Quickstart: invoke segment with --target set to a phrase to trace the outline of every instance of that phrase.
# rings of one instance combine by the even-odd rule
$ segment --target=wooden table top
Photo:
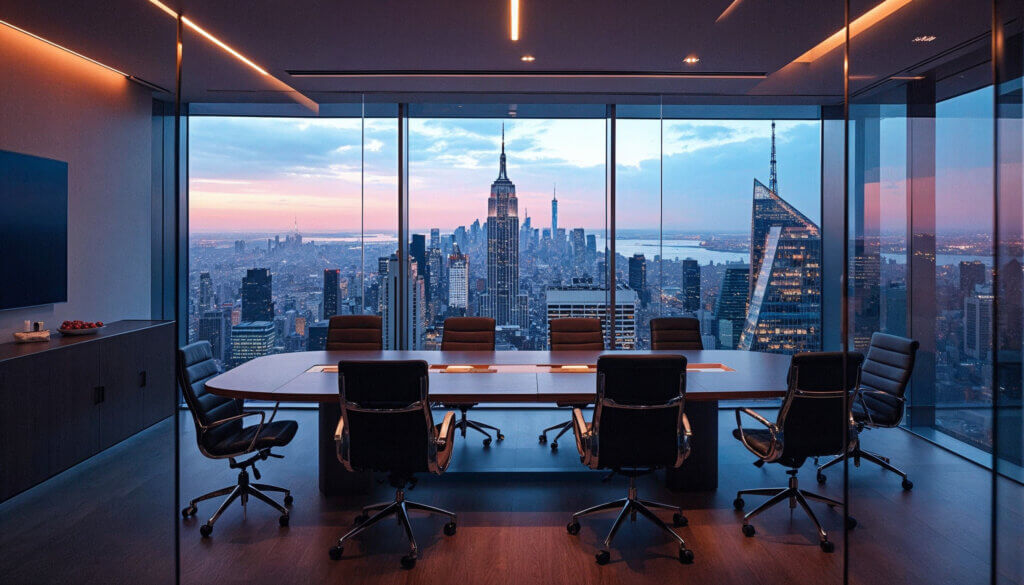
[[[253,359],[208,381],[205,386],[212,393],[228,397],[258,400],[325,403],[338,400],[337,372],[316,371],[316,366],[335,365],[342,360],[395,360],[422,359],[433,365],[512,365],[595,364],[601,354],[682,354],[690,364],[721,364],[734,371],[687,371],[687,400],[726,400],[783,397],[786,390],[786,377],[790,362],[789,355],[731,350],[659,351],[498,351],[494,352],[408,351],[383,351],[314,351],[276,354]],[[503,372],[499,366],[494,373],[448,373],[432,368],[429,375],[429,394],[432,401],[456,404],[487,402],[496,403],[593,403],[596,390],[596,375],[592,373],[552,373],[550,368],[538,368],[536,373],[515,368]]]

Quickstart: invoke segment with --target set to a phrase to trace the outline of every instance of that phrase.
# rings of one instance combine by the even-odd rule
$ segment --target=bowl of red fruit
[[[63,321],[58,329],[62,335],[84,335],[95,334],[104,327],[104,323],[100,321],[94,322],[87,322],[79,320],[74,320],[70,321]]]

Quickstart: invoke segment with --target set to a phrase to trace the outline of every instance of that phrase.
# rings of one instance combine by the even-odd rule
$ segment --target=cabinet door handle
[[[105,401],[105,386],[98,386],[93,389],[94,391],[94,404],[99,404]]]
[[[147,372],[144,370],[139,372],[139,386],[144,388],[147,384]]]

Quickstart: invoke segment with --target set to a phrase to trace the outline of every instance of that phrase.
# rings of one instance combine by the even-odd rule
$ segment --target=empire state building
[[[527,295],[519,293],[519,237],[518,204],[515,185],[507,176],[503,127],[499,174],[496,180],[492,183],[488,200],[487,233],[487,276],[486,291],[480,298],[480,315],[494,318],[497,325],[517,325],[525,329],[527,318]]]

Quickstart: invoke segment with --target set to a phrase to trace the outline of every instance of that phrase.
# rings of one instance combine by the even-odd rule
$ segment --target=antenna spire
[[[505,144],[505,132],[504,123],[502,123],[502,136],[501,143],[500,166],[498,180],[508,180],[507,173],[506,165]]]
[[[553,186],[553,201],[557,201],[557,183],[554,183]]]
[[[777,164],[776,157],[775,132],[775,121],[772,119],[771,128],[771,148],[770,171],[769,188],[772,193],[778,196]]]

